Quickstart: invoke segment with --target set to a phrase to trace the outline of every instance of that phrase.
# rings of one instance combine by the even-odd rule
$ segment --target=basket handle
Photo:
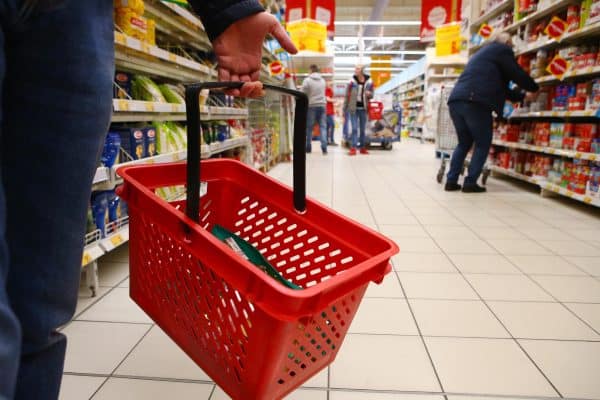
[[[201,116],[199,102],[199,95],[202,89],[238,89],[243,86],[244,82],[206,82],[186,85],[185,93],[188,143],[187,150],[187,192],[186,215],[195,222],[199,223],[200,182],[201,138],[200,140]],[[264,89],[274,91],[293,96],[296,100],[294,122],[293,169],[293,195],[294,207],[297,212],[302,213],[306,211],[306,159],[305,148],[308,99],[305,93],[294,90],[265,84]]]

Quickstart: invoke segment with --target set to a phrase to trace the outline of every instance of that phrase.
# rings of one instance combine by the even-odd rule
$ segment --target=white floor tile
[[[464,224],[457,218],[451,215],[422,215],[417,217],[420,223],[424,225],[430,225],[451,226],[464,226]]]
[[[83,400],[90,399],[93,395],[106,379],[107,378],[102,377],[71,375],[64,375],[62,380],[59,398],[59,400]]]
[[[440,388],[420,337],[383,336],[379,335],[349,335],[331,368],[330,377],[330,388],[417,391],[439,392]]]
[[[561,257],[553,256],[543,256],[539,255],[535,256],[519,256],[509,255],[508,258],[522,271],[526,274],[535,275],[585,275],[585,273]]]
[[[572,311],[577,315],[584,321],[599,333],[600,333],[600,304],[571,303],[564,304]]]
[[[556,303],[512,302],[487,302],[498,317],[515,338],[534,339],[579,340],[600,340],[600,336],[582,322],[566,308],[560,304]]]
[[[552,297],[527,277],[520,275],[494,275],[472,274],[468,274],[464,276],[474,287],[478,294],[485,300],[529,301],[553,301]]]
[[[507,255],[549,255],[551,252],[530,239],[489,239],[488,242],[501,253]]]
[[[448,299],[459,300],[464,299],[468,300],[473,299],[478,299],[477,295],[461,275],[457,273],[419,273],[399,272],[400,280],[403,287],[408,298],[443,299]]]
[[[458,272],[452,264],[446,255],[442,254],[427,254],[405,253],[401,250],[399,254],[393,258],[394,270],[399,271],[428,272]]]
[[[205,381],[210,381],[209,377],[156,325],[150,331],[118,368],[116,374],[121,375],[153,378],[182,379]]]
[[[328,388],[329,372],[329,367],[325,368],[307,381],[305,383],[302,387],[313,388]]]
[[[575,240],[568,241],[550,240],[539,240],[538,242],[545,247],[549,249],[556,254],[564,256],[577,256],[600,257],[600,249],[588,244],[581,241]]]
[[[595,399],[600,398],[600,379],[598,379],[598,371],[600,371],[600,342],[568,342],[546,341],[535,341],[521,340],[520,342],[527,352],[564,397]]]
[[[408,237],[402,238],[394,238],[400,247],[402,252],[407,253],[441,253],[440,249],[434,240],[430,238]]]
[[[478,216],[480,217],[474,216],[476,217],[470,216],[463,216],[458,218],[466,225],[470,227],[494,227],[498,228],[507,226],[508,225],[499,218],[494,217],[490,216],[484,217]]]
[[[490,227],[472,226],[471,228],[479,238],[486,240],[489,239],[510,239],[512,240],[525,238],[525,235],[518,231],[517,229],[508,227]]]
[[[421,226],[415,225],[399,225],[379,224],[380,232],[386,236],[395,237],[402,237],[400,238],[409,237],[422,237],[426,238],[430,236],[428,234]]]
[[[558,229],[554,228],[540,228],[522,227],[518,229],[531,239],[536,241],[539,240],[573,240],[574,238],[563,230]]]
[[[483,240],[477,239],[436,239],[436,241],[442,250],[447,254],[497,254],[496,250]]]
[[[535,396],[553,396],[557,394],[513,340],[501,339],[469,339],[447,338],[426,338],[425,340],[444,388],[447,392],[462,393],[473,393],[516,396],[520,395]]]
[[[401,394],[379,393],[364,391],[357,392],[355,391],[330,391],[329,400],[444,400],[444,397],[439,395],[419,394]]]
[[[596,238],[600,237],[600,228],[596,228],[598,229],[571,229],[567,230],[568,234],[577,239],[582,240],[588,240],[591,238]]]
[[[407,335],[419,335],[411,313],[405,299],[368,298],[364,298],[361,303],[356,316],[349,329],[349,333],[372,334]]]
[[[83,286],[81,286],[79,290],[77,307],[74,315],[76,317],[86,309],[93,304],[99,301],[111,288],[107,287],[99,287],[94,298],[92,294],[91,290]]]
[[[129,276],[129,262],[116,262],[102,261],[102,258],[98,265],[98,274],[99,282],[100,286],[113,287],[117,285]]]
[[[371,283],[369,285],[365,295],[366,298],[403,298],[404,294],[401,287],[397,276],[394,271],[386,276],[381,284]]]
[[[153,322],[129,296],[129,289],[125,288],[114,288],[111,292],[107,294],[85,312],[76,319],[81,320],[96,321],[119,322],[142,323],[152,324]]]
[[[108,381],[93,398],[92,400],[113,400],[117,399],[138,400],[162,400],[166,399],[189,400],[208,400],[214,386],[213,384],[205,384],[145,380],[137,379],[133,379],[111,378]]]
[[[127,278],[127,279],[120,283],[118,287],[127,288],[129,288],[129,278]]]
[[[600,257],[580,257],[566,256],[565,258],[569,261],[585,271],[589,274],[595,276],[600,276]]]
[[[479,301],[422,300],[409,300],[421,332],[425,336],[473,337],[500,338],[506,338],[511,337],[481,300]]]
[[[303,389],[299,389],[284,397],[284,400],[327,400],[327,390]],[[210,400],[230,400],[231,398],[221,389],[218,386],[210,398]]]
[[[546,276],[534,276],[533,278],[561,302],[567,302],[600,303],[600,281],[591,277],[568,277]]]
[[[460,239],[467,240],[477,239],[476,234],[470,229],[466,227],[462,226],[448,226],[432,225],[428,225],[424,227],[434,239]]]
[[[464,273],[503,274],[521,274],[521,272],[504,257],[499,255],[484,255],[462,254],[453,254],[448,256],[460,271]]]
[[[81,321],[74,321],[63,330],[68,339],[68,343],[64,371],[69,372],[105,374],[110,374],[134,347],[150,328],[150,325],[138,324],[104,323]]]

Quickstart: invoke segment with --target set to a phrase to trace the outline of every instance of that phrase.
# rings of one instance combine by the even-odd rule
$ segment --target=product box
[[[143,129],[144,136],[145,156],[150,157],[154,156],[158,154],[157,149],[157,138],[156,129],[153,127],[147,127]]]
[[[591,152],[596,154],[600,154],[600,138],[596,138],[592,140],[590,151]]]
[[[146,148],[144,130],[143,128],[119,128],[121,129],[112,130],[119,133],[121,137],[121,146],[125,152],[131,156],[133,160],[141,159],[146,157]],[[126,161],[125,159],[120,161]]]
[[[586,97],[575,96],[568,99],[568,111],[580,111],[585,110],[586,103],[587,99]]]
[[[116,85],[113,85],[113,98],[120,99],[127,99],[131,98],[132,76],[131,74],[117,71],[115,75],[114,81]]]
[[[565,123],[559,123],[553,122],[555,123],[551,123],[550,130],[550,135],[549,146],[555,148],[561,148],[562,146],[565,128]]]

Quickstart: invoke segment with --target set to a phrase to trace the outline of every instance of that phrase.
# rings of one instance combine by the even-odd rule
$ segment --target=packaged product
[[[106,137],[102,155],[101,160],[102,164],[106,167],[111,168],[118,162],[119,151],[121,146],[121,137],[119,133],[113,132],[109,132]]]
[[[156,131],[154,127],[147,127],[143,129],[144,135],[145,147],[145,151],[146,157],[151,157],[157,155],[157,142]]]
[[[142,41],[146,41],[148,31],[146,18],[143,17],[129,8],[118,8],[115,13],[115,24],[121,29],[123,33],[127,35]]]
[[[163,96],[168,103],[179,104],[184,104],[185,100],[181,92],[180,88],[175,85],[167,84],[162,84],[158,86]]]
[[[112,97],[119,99],[127,99],[131,98],[131,82],[132,78],[131,74],[117,71],[115,74],[115,78],[114,80],[115,84],[113,88],[114,92]]]
[[[568,7],[567,14],[567,24],[568,26],[567,31],[569,32],[573,32],[578,30],[580,25],[580,6],[578,5],[571,5]]]
[[[600,0],[583,0],[581,4],[581,22],[580,26],[590,25],[600,20]]]
[[[146,157],[146,148],[143,128],[119,128],[112,131],[119,133],[121,140],[121,146],[126,153],[134,160],[142,159],[142,158]]]
[[[115,9],[129,9],[133,12],[139,15],[143,15],[145,10],[145,6],[143,0],[115,0],[114,5]]]
[[[147,31],[145,41],[149,44],[153,46],[157,45],[156,44],[156,24],[154,19],[147,19]]]
[[[561,123],[553,122],[550,127],[550,135],[549,146],[555,148],[561,148],[563,140],[565,124]]]
[[[106,222],[108,207],[108,201],[107,197],[106,192],[93,192],[91,198],[91,205],[93,218],[97,229],[101,231],[101,234],[103,238],[106,236]]]
[[[143,76],[139,75],[135,75],[132,81],[132,95],[135,100],[139,100],[155,102],[161,102],[166,103],[166,100],[163,95],[159,87],[150,78]]]

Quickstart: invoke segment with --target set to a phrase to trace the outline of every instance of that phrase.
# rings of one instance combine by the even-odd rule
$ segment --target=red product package
[[[586,101],[585,97],[576,96],[568,99],[568,111],[578,111],[585,110]]]
[[[584,83],[581,83],[577,84],[576,89],[576,96],[583,97],[587,97],[589,92],[590,87],[590,83],[588,82]]]
[[[574,137],[564,137],[563,140],[563,149],[572,150],[574,149],[574,145],[575,139]]]
[[[584,123],[580,124],[575,125],[575,135],[578,137],[588,139],[594,139],[597,135],[597,124],[591,123]]]
[[[575,150],[581,152],[591,152],[591,145],[592,139],[584,138],[576,138],[575,141]]]
[[[580,25],[580,10],[578,5],[570,5],[567,11],[567,16],[568,32],[573,32],[578,30]]]

